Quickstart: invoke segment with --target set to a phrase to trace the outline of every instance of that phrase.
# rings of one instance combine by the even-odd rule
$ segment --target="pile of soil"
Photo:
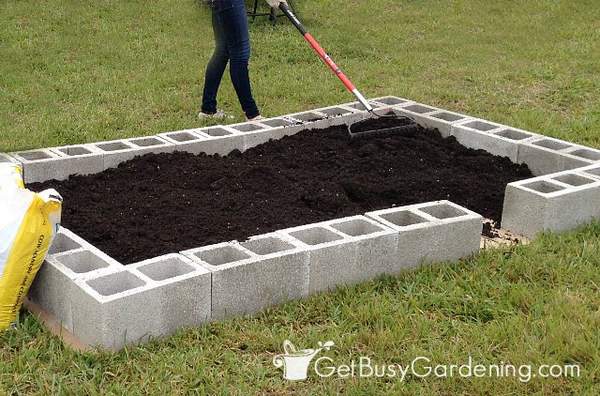
[[[417,132],[349,141],[346,125],[322,130],[310,130],[261,145],[242,153],[236,151],[225,157],[182,153],[143,155],[97,175],[73,176],[64,181],[52,181],[29,185],[33,191],[53,187],[64,196],[63,225],[81,236],[116,259],[126,264],[168,253],[234,239],[243,240],[250,236],[293,226],[347,216],[389,207],[445,199],[453,201],[499,223],[506,183],[533,176],[526,165],[515,165],[507,158],[493,156],[484,151],[465,148],[452,137],[443,139],[437,131],[419,128]],[[397,125],[405,125],[405,120],[399,119]]]

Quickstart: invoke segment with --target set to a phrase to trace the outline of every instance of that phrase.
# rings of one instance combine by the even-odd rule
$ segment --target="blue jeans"
[[[202,104],[201,111],[210,114],[217,112],[217,93],[228,62],[230,63],[230,75],[237,95],[242,108],[248,118],[254,118],[260,114],[252,95],[248,66],[250,55],[250,43],[246,10],[244,0],[214,0],[212,7],[212,21],[216,45],[213,55],[207,66],[206,70]]]

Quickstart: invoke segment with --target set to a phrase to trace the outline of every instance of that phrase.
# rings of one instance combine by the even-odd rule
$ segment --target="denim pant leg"
[[[244,0],[220,0],[224,8],[217,13],[219,21],[224,27],[224,34],[228,53],[230,60],[230,72],[232,81],[240,103],[243,110],[248,118],[256,117],[260,113],[253,98],[249,76],[248,64],[251,52],[247,14]]]
[[[213,54],[206,68],[205,78],[201,111],[208,114],[214,114],[217,110],[217,93],[226,67],[229,60],[229,55],[225,35],[225,27],[219,20],[217,10],[213,10],[212,18],[212,22],[216,46]]]

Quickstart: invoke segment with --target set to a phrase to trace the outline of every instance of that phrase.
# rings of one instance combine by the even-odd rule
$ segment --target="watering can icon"
[[[287,339],[283,343],[284,354],[276,355],[273,359],[273,364],[278,368],[283,367],[284,372],[283,377],[284,379],[294,381],[307,379],[308,369],[310,364],[314,357],[324,349],[329,350],[335,343],[331,341],[324,342],[326,343],[318,342],[318,349],[307,349],[297,350],[295,346]]]

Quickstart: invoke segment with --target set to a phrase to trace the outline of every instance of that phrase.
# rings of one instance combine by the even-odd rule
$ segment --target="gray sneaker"
[[[223,110],[219,109],[215,113],[209,114],[211,113],[205,113],[201,111],[198,113],[198,117],[200,120],[209,119],[218,119],[233,118],[232,116],[228,116]]]

